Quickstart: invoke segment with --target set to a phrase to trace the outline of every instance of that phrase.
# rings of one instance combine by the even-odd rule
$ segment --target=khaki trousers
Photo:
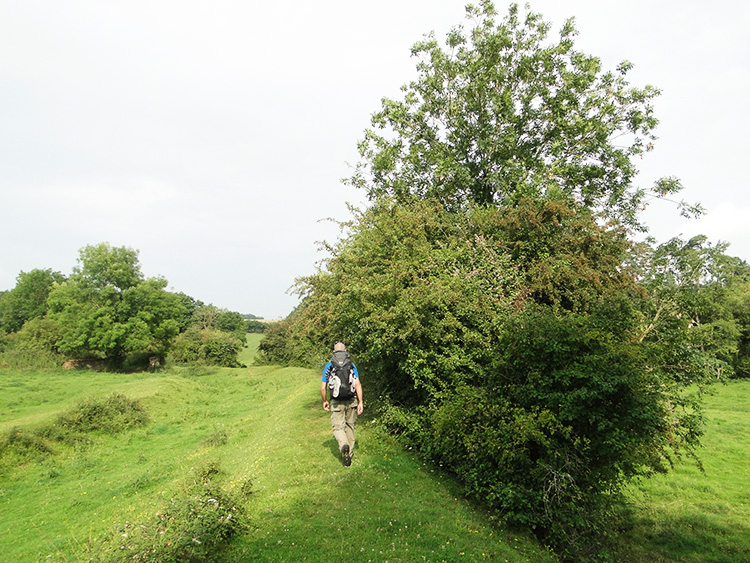
[[[354,448],[355,440],[355,425],[357,417],[357,408],[358,402],[356,396],[351,399],[342,401],[333,399],[330,401],[331,421],[334,436],[338,443],[339,451],[346,444],[348,444],[351,452]]]

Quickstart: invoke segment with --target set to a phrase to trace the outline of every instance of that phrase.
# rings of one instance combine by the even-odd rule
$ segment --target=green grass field
[[[555,561],[527,537],[495,526],[492,520],[460,499],[450,480],[398,448],[389,436],[381,434],[366,416],[362,417],[352,467],[343,468],[331,434],[329,416],[319,405],[319,373],[309,370],[271,366],[246,369],[174,370],[166,373],[125,375],[58,372],[25,373],[7,370],[0,372],[0,422],[5,435],[13,426],[29,432],[54,420],[57,414],[74,406],[78,400],[117,392],[140,400],[152,419],[148,425],[116,435],[92,435],[90,444],[57,447],[56,453],[0,461],[0,553],[10,561],[85,561],[101,542],[121,530],[126,522],[147,526],[177,493],[194,467],[216,462],[225,473],[225,486],[232,491],[251,490],[245,501],[251,526],[216,557],[216,561],[328,561],[344,557],[351,561],[499,561],[518,562]]]
[[[154,374],[114,374],[0,371],[0,435],[4,441],[13,428],[28,435],[53,423],[59,413],[70,410],[82,400],[118,393],[139,400],[150,416],[149,424],[115,435],[93,433],[80,442],[53,444],[52,450],[7,451],[0,461],[0,552],[7,561],[98,561],[103,541],[118,542],[126,525],[147,529],[181,491],[197,469],[212,464],[223,471],[222,487],[242,499],[251,525],[209,561],[318,562],[342,559],[357,562],[469,561],[552,562],[556,560],[529,537],[503,529],[486,514],[462,500],[450,479],[401,449],[366,414],[360,420],[352,467],[343,468],[331,434],[329,416],[319,405],[319,373],[306,369],[265,366],[240,369],[176,369]],[[750,449],[748,426],[750,399],[750,381],[719,388],[709,402],[711,421],[703,455],[705,476],[683,464],[673,474],[650,481],[632,490],[634,526],[623,536],[626,561],[750,561],[749,488],[744,462]],[[243,361],[250,362],[258,339],[253,335]]]
[[[717,385],[705,401],[708,424],[703,440],[704,446],[699,454],[705,472],[701,472],[692,460],[682,460],[672,473],[655,477],[630,488],[630,498],[633,504],[634,526],[623,537],[629,561],[704,563],[747,563],[750,559],[750,397],[750,381],[735,381],[724,385]]]

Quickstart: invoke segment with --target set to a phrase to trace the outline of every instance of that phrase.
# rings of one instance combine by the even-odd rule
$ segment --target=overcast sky
[[[44,1],[0,0],[0,290],[14,288],[18,272],[47,267],[69,275],[83,246],[105,242],[138,250],[144,275],[166,277],[170,288],[223,308],[273,319],[287,316],[298,300],[286,292],[296,277],[312,273],[322,256],[315,241],[336,239],[338,231],[325,217],[345,218],[346,202],[363,203],[365,195],[340,183],[357,159],[356,146],[383,96],[398,97],[400,86],[416,76],[410,46],[432,29],[441,41],[451,27],[464,22],[464,0],[303,1],[112,1],[90,0]],[[683,180],[685,200],[701,202],[710,213],[698,222],[680,219],[674,207],[658,202],[645,216],[659,242],[680,234],[685,238],[701,233],[731,243],[729,253],[750,261],[750,192],[747,181],[750,74],[750,3],[745,0],[683,1],[635,0],[623,2],[544,0],[530,4],[558,29],[567,17],[576,17],[579,49],[600,57],[608,70],[626,58],[636,66],[628,76],[632,86],[655,85],[664,92],[655,105],[659,121],[657,148],[641,161],[639,183],[650,186],[658,177],[674,175]],[[495,3],[502,15],[507,3]]]

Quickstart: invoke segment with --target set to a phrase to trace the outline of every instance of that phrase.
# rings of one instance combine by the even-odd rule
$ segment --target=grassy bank
[[[309,370],[271,366],[246,369],[176,370],[161,374],[129,375],[1,371],[0,376],[0,423],[7,434],[13,426],[29,435],[54,423],[58,415],[74,407],[79,399],[106,396],[114,391],[139,400],[151,418],[147,425],[114,435],[93,432],[73,444],[50,442],[50,451],[11,451],[0,463],[0,552],[11,561],[86,561],[93,553],[96,560],[112,560],[106,547],[127,540],[128,531],[153,529],[156,543],[161,529],[153,521],[183,493],[196,468],[212,465],[221,468],[223,489],[243,501],[251,525],[212,556],[215,561],[325,561],[345,555],[349,561],[455,561],[478,560],[520,562],[554,560],[529,538],[500,529],[486,516],[461,500],[448,479],[401,450],[363,416],[352,468],[342,467],[330,429],[329,416],[318,404],[319,373]]]

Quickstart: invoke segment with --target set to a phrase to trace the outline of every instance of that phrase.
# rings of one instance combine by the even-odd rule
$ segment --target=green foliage
[[[239,312],[223,311],[216,320],[216,327],[224,332],[244,334],[246,331],[245,321]]]
[[[743,283],[738,283],[732,286],[727,299],[727,305],[731,312],[736,327],[739,331],[739,337],[736,343],[736,355],[733,363],[734,375],[738,377],[750,378],[750,284],[746,281]]]
[[[660,322],[662,330],[668,329],[686,335],[692,349],[699,349],[702,354],[707,352],[711,359],[716,376],[732,375],[747,376],[750,360],[750,318],[747,313],[748,293],[750,286],[750,267],[745,261],[726,255],[727,243],[711,244],[704,235],[685,241],[677,237],[655,247],[652,241],[641,244],[635,260],[644,284],[651,293],[654,307],[651,313],[657,320],[671,317],[669,322]],[[680,353],[680,346],[671,344],[675,355]]]
[[[615,226],[601,226],[587,209],[561,202],[520,200],[514,208],[477,208],[455,213],[432,201],[413,202],[407,206],[381,200],[351,223],[349,237],[339,242],[319,273],[298,281],[303,301],[281,326],[269,328],[260,346],[267,359],[321,362],[335,339],[342,338],[356,357],[369,397],[380,397],[381,420],[430,459],[441,463],[460,478],[467,492],[509,522],[528,526],[568,558],[597,558],[605,547],[609,515],[624,481],[666,469],[673,458],[696,453],[702,421],[698,402],[684,392],[688,384],[713,380],[711,359],[672,314],[646,327],[653,305],[625,263],[630,247],[625,231]]]
[[[54,285],[63,281],[64,277],[61,273],[50,270],[42,270],[36,269],[29,272],[21,272],[18,276],[16,285],[11,291],[0,293],[0,332],[13,333],[19,331],[27,321],[45,316],[47,312],[47,298]]]
[[[70,357],[100,359],[110,362],[116,367],[122,365],[128,355],[135,353],[164,356],[177,333],[184,310],[180,297],[165,290],[167,283],[163,278],[143,279],[137,261],[137,252],[127,248],[113,248],[106,244],[82,248],[78,266],[71,277],[54,288],[49,297],[50,312],[48,318],[57,325],[60,337],[56,344],[57,349]]]
[[[144,369],[155,358],[162,363],[178,334],[184,333],[180,341],[181,348],[175,356],[181,362],[195,361],[210,365],[237,366],[239,353],[246,342],[247,326],[243,315],[203,303],[182,293],[176,294],[166,291],[167,281],[162,278],[143,279],[136,250],[102,244],[83,247],[70,279],[46,269],[19,274],[17,287],[0,295],[0,365],[8,367],[49,367],[62,364],[68,358],[116,369]]]
[[[114,393],[108,397],[85,400],[70,411],[60,415],[54,425],[65,433],[80,434],[94,432],[101,432],[112,434],[143,426],[149,422],[149,416],[139,401],[130,399],[120,393]]]
[[[570,560],[602,558],[612,505],[626,480],[664,470],[679,455],[693,456],[701,434],[700,400],[685,392],[692,383],[701,387],[720,377],[738,350],[742,331],[727,310],[709,306],[724,290],[697,291],[651,285],[631,253],[630,230],[641,228],[637,215],[649,196],[668,197],[682,188],[676,177],[659,180],[649,191],[632,185],[637,173],[635,159],[651,149],[657,122],[651,110],[656,88],[631,88],[625,77],[633,65],[624,61],[615,71],[603,72],[599,60],[575,50],[573,20],[565,23],[556,41],[548,42],[550,25],[534,12],[521,15],[516,4],[498,24],[493,2],[467,7],[471,29],[454,28],[442,46],[431,36],[413,46],[419,76],[404,88],[403,100],[384,99],[359,147],[361,159],[348,183],[366,190],[374,207],[354,217],[347,237],[334,246],[321,272],[298,281],[301,304],[283,323],[268,330],[259,348],[266,361],[319,364],[335,339],[345,340],[368,382],[368,393],[382,399],[382,420],[429,456],[457,473],[469,493],[512,522],[529,526]],[[700,285],[705,280],[687,265],[706,261],[687,252],[675,269]],[[682,205],[684,213],[699,213],[701,208]]]
[[[184,308],[184,314],[180,320],[180,332],[184,332],[194,321],[196,311],[206,305],[201,301],[195,299],[181,292],[176,294],[177,295]]]
[[[594,555],[609,541],[602,525],[623,483],[633,477],[667,469],[666,462],[679,453],[693,454],[702,430],[702,420],[693,409],[675,405],[681,394],[662,383],[670,384],[660,365],[650,364],[645,345],[630,337],[637,329],[630,299],[604,300],[588,314],[554,314],[547,308],[529,308],[511,318],[504,326],[492,367],[486,371],[483,384],[472,389],[457,388],[456,393],[432,412],[429,427],[434,433],[432,455],[463,477],[468,494],[504,512],[508,521],[536,528],[541,537],[569,557],[579,561]]]
[[[213,305],[200,305],[194,310],[190,324],[179,336],[175,341],[175,347],[170,356],[172,360],[182,364],[194,362],[203,365],[211,365],[233,367],[241,365],[238,359],[239,354],[247,342],[245,322],[242,316],[238,313],[219,308]]]
[[[403,100],[383,99],[381,109],[372,116],[372,125],[359,145],[361,160],[349,183],[366,190],[372,200],[385,196],[407,203],[412,197],[436,198],[453,210],[472,204],[512,206],[523,197],[574,200],[631,224],[637,224],[636,214],[645,203],[646,190],[632,187],[637,171],[634,160],[653,148],[655,120],[652,104],[659,91],[651,86],[632,88],[625,77],[633,65],[625,61],[614,70],[603,72],[599,59],[574,49],[575,30],[573,19],[566,22],[555,41],[548,40],[551,25],[535,12],[520,13],[517,5],[511,5],[507,16],[497,23],[493,2],[487,0],[467,9],[470,28],[456,27],[448,34],[442,47],[432,34],[414,45],[411,54],[418,59],[416,79],[403,87]],[[671,178],[660,180],[648,193],[662,198],[682,189],[678,180]]]
[[[250,333],[261,334],[265,332],[269,325],[268,323],[260,320],[256,320],[250,319],[245,322],[245,326],[246,332]]]
[[[203,562],[216,561],[216,556],[231,538],[248,530],[250,523],[242,498],[236,493],[228,491],[223,484],[223,474],[217,462],[212,462],[195,468],[180,492],[169,499],[167,506],[153,517],[143,521],[125,522],[99,545],[90,550],[89,556],[96,561],[115,563],[115,562],[154,561],[162,563]]]
[[[58,351],[57,344],[60,338],[57,324],[45,317],[41,317],[26,321],[21,330],[4,338],[6,344],[0,347],[0,367],[10,367],[18,369],[34,369],[53,368],[62,365],[66,358]]]
[[[231,311],[223,310],[216,321],[216,328],[224,332],[231,334],[240,341],[244,345],[246,342],[246,337],[247,329],[245,321],[240,313]]]
[[[108,243],[101,243],[97,245],[88,245],[80,250],[78,263],[73,269],[74,277],[87,286],[98,289],[111,288],[117,291],[123,291],[139,284],[143,279],[138,258],[138,251],[125,247],[113,247]]]
[[[193,364],[232,367],[239,367],[238,355],[243,350],[244,342],[232,334],[219,330],[206,328],[202,329],[194,326],[177,336],[169,356],[170,360],[180,364]]]
[[[192,324],[197,326],[201,329],[217,329],[219,319],[225,311],[213,305],[209,304],[210,305],[202,305],[193,312]]]
[[[0,458],[4,465],[14,465],[40,461],[55,453],[55,450],[48,440],[36,433],[23,429],[14,426],[0,441]]]
[[[273,361],[282,359],[305,360],[305,353],[310,352],[307,362],[322,363],[336,338],[344,341],[373,377],[378,377],[377,388],[395,393],[394,400],[413,402],[412,393],[429,393],[445,386],[437,374],[451,371],[458,379],[471,368],[471,359],[463,357],[462,350],[470,349],[480,356],[486,347],[482,335],[487,332],[494,316],[510,307],[518,291],[518,278],[506,252],[467,217],[455,216],[446,212],[438,203],[416,203],[409,209],[384,202],[364,213],[352,227],[353,236],[340,244],[327,264],[328,271],[298,281],[298,291],[306,298],[285,322],[269,327],[259,349]]]
[[[306,315],[314,313],[309,312],[312,305],[308,300],[304,300],[285,319],[268,326],[258,346],[258,351],[255,358],[255,363],[260,365],[277,364],[288,366],[313,367],[323,367],[327,352],[323,353],[304,328],[307,323],[305,319]]]

